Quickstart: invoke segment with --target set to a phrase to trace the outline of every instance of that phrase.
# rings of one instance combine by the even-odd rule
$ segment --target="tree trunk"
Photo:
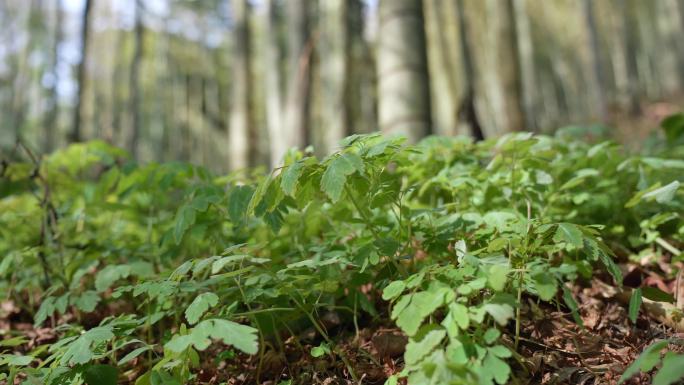
[[[346,43],[345,24],[346,0],[321,0],[320,5],[320,17],[319,22],[320,42],[317,46],[319,51],[320,63],[320,78],[322,119],[321,126],[323,153],[332,153],[337,147],[339,142],[345,135],[345,121],[344,117],[345,107],[344,101],[345,84],[347,80],[347,71],[345,59],[345,47]]]
[[[309,129],[308,120],[310,85],[310,60],[313,43],[310,39],[308,29],[307,0],[289,0],[286,2],[287,12],[288,40],[288,53],[289,57],[287,95],[285,102],[284,119],[284,132],[285,146],[280,148],[278,153],[272,154],[279,164],[286,150],[291,147],[296,147],[303,149],[309,141],[308,136]]]
[[[638,35],[636,19],[634,12],[634,5],[632,1],[628,0],[620,0],[620,7],[623,11],[623,27],[626,65],[628,84],[627,88],[628,98],[628,112],[633,116],[639,115],[641,111],[639,97],[639,76],[637,62],[637,43]]]
[[[534,44],[532,40],[532,34],[529,15],[526,4],[526,0],[513,0],[513,5],[515,14],[516,30],[517,35],[522,87],[524,112],[526,128],[533,131],[538,130],[537,114],[538,92],[535,59]]]
[[[131,68],[129,82],[130,106],[131,120],[131,130],[128,142],[128,149],[134,159],[138,159],[138,143],[140,135],[141,126],[140,105],[142,102],[141,98],[140,79],[140,70],[144,49],[144,28],[142,20],[142,5],[141,0],[135,0],[134,13],[135,11],[134,52],[131,64]]]
[[[458,86],[459,82],[457,69],[454,65],[452,48],[453,44],[449,39],[459,35],[450,28],[455,26],[451,19],[444,19],[450,15],[456,17],[456,12],[448,12],[451,4],[438,0],[424,0],[424,20],[426,37],[427,55],[431,97],[431,117],[433,133],[439,135],[455,135],[458,118],[458,106],[455,101],[460,99],[461,90]]]
[[[503,88],[507,127],[508,132],[524,130],[526,120],[523,105],[523,95],[521,75],[520,57],[518,45],[517,23],[513,0],[504,0],[504,14],[500,18],[501,25],[499,31],[498,63],[501,70],[501,79]]]
[[[249,48],[250,44],[249,17],[249,4],[247,0],[232,0],[234,21],[232,61],[232,104],[229,131],[230,166],[232,170],[242,169],[254,164],[257,155],[256,140],[256,132],[251,115],[252,109],[251,78]]]
[[[45,116],[44,124],[43,152],[47,154],[51,152],[55,147],[55,140],[58,127],[59,111],[58,85],[59,81],[59,45],[62,39],[62,0],[56,0],[55,5],[53,38],[51,50],[51,70],[52,82],[48,91],[48,110]]]
[[[265,59],[264,69],[265,73],[265,88],[264,93],[265,97],[266,121],[269,138],[270,156],[270,162],[272,167],[276,167],[281,161],[283,156],[287,149],[287,144],[283,122],[283,110],[282,105],[283,101],[281,87],[281,62],[282,52],[279,37],[279,21],[276,6],[276,0],[267,0],[266,5],[267,9],[265,13],[266,17],[265,24],[266,28]]]
[[[85,0],[81,21],[81,28],[80,39],[81,55],[77,71],[77,84],[78,90],[75,105],[72,126],[69,138],[69,142],[80,142],[82,139],[81,126],[83,103],[85,93],[86,79],[86,64],[87,60],[89,32],[91,13],[94,0]]]
[[[593,92],[597,110],[601,121],[605,122],[607,118],[606,102],[604,92],[605,84],[602,65],[601,65],[599,44],[597,27],[595,19],[594,5],[592,0],[583,0],[582,5],[582,9],[586,23],[589,42],[589,54],[591,69],[589,78],[590,82],[590,88]]]
[[[471,134],[475,141],[483,141],[485,137],[477,115],[475,104],[475,73],[472,60],[473,54],[470,45],[469,33],[470,33],[465,13],[464,0],[456,0],[461,54],[464,77],[464,83],[465,92],[462,100],[459,105],[458,114],[459,120],[465,122],[469,127]]]
[[[430,97],[422,3],[420,0],[379,0],[379,26],[377,48],[377,67],[379,104],[378,108],[380,130],[386,134],[398,134],[406,136],[410,142],[416,142],[431,132]]]
[[[345,15],[345,60],[346,74],[344,103],[345,109],[345,135],[362,132],[374,131],[376,126],[374,93],[376,88],[374,84],[375,75],[371,72],[369,73],[368,68],[375,68],[370,59],[369,48],[364,36],[364,5],[361,0],[347,0]]]

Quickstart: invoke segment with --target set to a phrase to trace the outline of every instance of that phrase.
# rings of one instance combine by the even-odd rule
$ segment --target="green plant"
[[[435,383],[504,384],[512,379],[521,335],[521,304],[526,297],[564,308],[580,325],[582,320],[569,284],[598,274],[623,285],[614,250],[652,248],[675,249],[684,241],[683,196],[679,179],[684,162],[675,145],[658,153],[630,156],[611,142],[592,144],[565,138],[515,134],[477,144],[463,138],[429,138],[414,147],[376,134],[345,138],[340,151],[322,159],[293,151],[282,168],[263,174],[216,176],[204,168],[177,163],[140,165],[129,160],[123,152],[99,142],[77,144],[39,160],[12,163],[3,171],[0,192],[0,239],[0,293],[33,318],[35,326],[50,326],[59,337],[28,350],[19,332],[8,337],[17,344],[1,345],[0,367],[7,367],[9,380],[20,374],[30,381],[54,384],[109,383],[125,374],[141,384],[182,384],[195,382],[204,362],[254,360],[253,382],[262,379],[267,350],[283,351],[282,333],[292,337],[307,356],[341,361],[349,378],[358,380],[362,377],[341,341],[346,332],[358,335],[360,327],[392,322],[408,337],[403,367],[387,379],[390,384],[405,376],[411,384]],[[336,331],[326,327],[324,313],[339,312],[342,326]],[[311,346],[297,340],[300,332],[311,327],[317,336]],[[628,314],[635,321],[640,305],[635,295]]]

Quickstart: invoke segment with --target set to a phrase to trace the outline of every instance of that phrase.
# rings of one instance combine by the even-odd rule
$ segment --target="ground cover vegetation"
[[[376,134],[348,136],[334,154],[318,160],[310,151],[289,151],[282,166],[269,173],[257,168],[219,177],[202,167],[181,163],[137,164],[123,151],[98,141],[73,145],[41,158],[20,143],[2,163],[0,185],[0,330],[0,382],[31,384],[297,384],[372,383],[402,384],[611,383],[629,381],[671,384],[684,375],[678,331],[684,331],[680,302],[684,296],[680,271],[684,241],[684,192],[680,187],[684,173],[684,116],[676,115],[664,120],[661,138],[649,142],[640,154],[629,153],[594,130],[576,127],[560,130],[553,137],[516,133],[477,143],[463,137],[431,137],[414,146]]]

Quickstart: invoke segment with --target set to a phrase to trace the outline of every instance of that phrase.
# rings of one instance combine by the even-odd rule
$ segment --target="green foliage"
[[[619,384],[621,384],[640,372],[650,372],[660,364],[653,379],[652,385],[667,385],[680,382],[684,377],[684,355],[675,353],[671,351],[667,351],[661,359],[661,352],[668,347],[668,344],[678,342],[674,340],[661,340],[647,347],[635,361],[628,367],[620,378]]]
[[[60,339],[25,351],[10,347],[0,355],[0,366],[24,373],[31,381],[48,384],[115,383],[118,372],[141,360],[148,370],[137,379],[138,385],[192,383],[210,346],[225,346],[228,358],[256,354],[280,333],[314,326],[323,342],[309,351],[312,356],[346,359],[318,318],[327,310],[345,309],[354,320],[388,318],[408,336],[403,371],[387,380],[391,384],[406,376],[410,384],[436,383],[503,384],[511,380],[513,345],[521,300],[528,297],[557,304],[581,323],[579,308],[567,283],[599,273],[620,287],[623,278],[610,245],[620,244],[633,250],[660,247],[662,240],[684,241],[683,192],[679,187],[683,157],[673,145],[657,153],[629,157],[610,141],[593,145],[566,138],[515,134],[476,144],[462,138],[429,138],[414,147],[377,135],[349,136],[339,152],[321,160],[296,152],[282,168],[265,175],[216,177],[203,168],[178,163],[141,165],[128,161],[121,151],[99,143],[78,144],[44,158],[34,179],[31,164],[14,163],[5,174],[18,187],[0,197],[0,255],[0,295],[22,304],[28,292],[42,295],[40,307],[24,306],[33,313],[35,324],[55,327]],[[671,355],[662,360],[661,376],[672,379],[681,365]],[[102,314],[98,327],[83,328],[78,320]],[[630,319],[637,320],[641,291],[629,306]],[[661,361],[651,362],[639,363],[636,370],[650,370]],[[664,296],[644,287],[644,298]]]

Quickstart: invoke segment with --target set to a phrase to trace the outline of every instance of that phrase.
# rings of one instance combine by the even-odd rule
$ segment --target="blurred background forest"
[[[662,116],[681,108],[684,75],[684,0],[194,0],[0,0],[0,151],[10,153],[19,139],[42,154],[72,142],[99,138],[125,148],[141,161],[187,160],[220,171],[262,165],[276,165],[289,148],[311,146],[318,155],[332,151],[344,135],[377,131],[405,134],[412,142],[430,134],[490,137],[521,129],[544,133],[569,124],[615,126],[617,139],[639,143]]]

